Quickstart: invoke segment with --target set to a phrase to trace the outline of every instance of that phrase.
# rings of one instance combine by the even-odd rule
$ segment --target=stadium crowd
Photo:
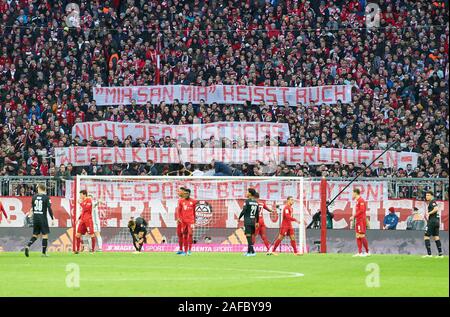
[[[420,153],[418,168],[390,169],[377,162],[370,168],[342,164],[311,166],[307,164],[291,166],[281,163],[270,169],[266,164],[236,166],[245,175],[353,176],[362,168],[366,177],[448,177],[449,123],[448,100],[448,1],[378,0],[382,14],[379,28],[365,28],[364,0],[311,1],[307,0],[266,1],[262,0],[194,1],[167,0],[79,1],[79,27],[67,27],[66,5],[71,1],[0,0],[0,175],[20,175],[69,177],[77,173],[98,174],[166,174],[199,172],[212,168],[207,166],[188,166],[179,173],[180,167],[154,163],[100,166],[93,160],[87,167],[54,166],[54,149],[71,145],[169,147],[176,143],[169,138],[158,140],[83,140],[71,137],[71,127],[78,122],[102,120],[129,122],[187,124],[196,122],[243,121],[288,122],[292,136],[286,143],[270,140],[281,146],[316,146],[367,149],[383,149],[388,143],[399,141],[398,150]],[[263,104],[246,107],[235,105],[209,104],[170,104],[99,107],[92,99],[92,87],[100,86],[155,85],[153,84],[181,84],[190,85],[235,84],[277,86],[309,86],[347,84],[353,85],[353,100],[350,104],[324,105],[302,105]],[[192,146],[217,146],[244,147],[249,145],[235,140],[197,140]],[[156,55],[160,56],[160,69],[156,67]]]

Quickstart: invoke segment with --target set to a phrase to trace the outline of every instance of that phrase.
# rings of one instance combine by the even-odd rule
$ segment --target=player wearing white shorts
[[[102,242],[101,231],[100,214],[99,209],[100,201],[96,200],[91,196],[93,195],[89,195],[93,202],[92,210],[92,214],[94,233],[96,237],[98,247],[97,251],[101,252],[102,250]],[[87,242],[89,243],[90,241],[88,238]],[[90,250],[90,245],[89,248]]]

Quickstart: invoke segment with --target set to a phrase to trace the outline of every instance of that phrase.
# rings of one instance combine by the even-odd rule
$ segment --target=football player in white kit
[[[99,206],[101,203],[101,201],[93,198],[91,194],[90,196],[93,201],[93,206],[92,211],[93,221],[94,233],[96,237],[97,241],[98,247],[97,251],[101,252],[102,250],[102,243],[101,230],[100,215]]]
[[[97,252],[101,252],[102,250],[102,241],[101,232],[100,217],[99,206],[101,202],[93,197],[92,195],[88,195],[92,200],[93,203],[92,208],[92,214],[94,233],[95,234],[98,247]],[[83,243],[85,246],[85,250],[90,250],[91,248],[91,239],[84,239],[85,237],[83,236]]]

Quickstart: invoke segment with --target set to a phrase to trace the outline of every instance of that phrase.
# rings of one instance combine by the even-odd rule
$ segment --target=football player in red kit
[[[182,255],[190,255],[193,238],[193,230],[195,223],[195,210],[197,202],[194,199],[190,198],[191,191],[187,188],[180,188],[179,195],[181,199],[179,200],[176,213],[177,221],[180,227],[180,232],[182,236],[181,241],[182,251],[176,253]]]
[[[87,190],[80,190],[80,197],[79,202],[81,209],[81,214],[79,218],[79,222],[75,239],[75,248],[74,253],[78,254],[80,250],[81,236],[87,233],[91,236],[92,245],[91,246],[91,252],[94,252],[95,248],[95,237],[93,224],[92,211],[93,203],[92,205],[92,200],[87,194]]]
[[[264,220],[262,214],[263,210],[267,210],[271,213],[275,212],[269,208],[268,207],[264,201],[259,200],[259,193],[256,193],[255,199],[258,201],[259,212],[258,225],[256,229],[255,233],[253,237],[254,239],[253,243],[255,243],[256,237],[260,234],[261,238],[267,249],[268,252],[270,248],[270,244],[267,238],[266,234],[267,228],[264,222]]]
[[[367,220],[366,215],[366,204],[365,200],[361,197],[360,193],[360,189],[354,188],[352,195],[353,199],[357,201],[356,202],[355,215],[350,217],[350,221],[356,220],[355,223],[356,240],[358,248],[358,253],[353,256],[368,256],[370,255],[367,238],[366,237]],[[366,253],[362,253],[362,246],[364,246]]]
[[[183,242],[182,223],[180,217],[180,208],[182,199],[183,199],[185,187],[181,187],[178,191],[177,193],[179,198],[175,213],[175,217],[177,224],[177,233],[179,244],[179,249],[177,252],[178,255],[183,253]]]
[[[283,209],[283,213],[282,224],[278,237],[274,243],[272,247],[266,255],[278,255],[274,252],[286,235],[290,235],[289,236],[291,240],[291,245],[293,249],[295,255],[302,255],[298,251],[295,239],[294,230],[292,226],[292,222],[301,223],[297,219],[293,217],[293,208],[294,200],[292,196],[289,196]]]

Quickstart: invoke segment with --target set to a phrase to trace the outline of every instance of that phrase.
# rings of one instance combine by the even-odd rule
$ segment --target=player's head
[[[247,192],[247,198],[256,198],[256,194],[257,196],[258,194],[254,188],[249,188]]]
[[[432,191],[427,191],[426,194],[425,199],[426,197],[426,201],[429,201],[433,199],[434,195]]]
[[[87,196],[88,195],[86,190],[80,190],[79,194],[80,192],[80,197],[81,199],[85,199]]]
[[[38,184],[37,188],[39,193],[46,193],[46,185],[44,184]]]
[[[181,198],[183,198],[184,194],[185,187],[184,189],[184,187],[180,187],[177,192],[178,196]]]
[[[189,198],[191,193],[191,190],[188,188],[184,188],[185,198]]]
[[[134,230],[136,226],[136,223],[133,217],[131,217],[128,223],[128,228],[132,230]]]
[[[178,193],[178,194],[180,198],[184,198],[186,199],[190,197],[191,190],[185,187],[180,187]]]
[[[259,199],[260,198],[260,194],[257,192],[256,192],[254,197],[255,199]]]
[[[288,196],[286,200],[286,204],[290,206],[292,206],[294,204],[294,200],[292,196]]]
[[[353,189],[352,195],[353,199],[358,199],[360,196],[360,189],[358,188],[354,188],[356,189]]]

